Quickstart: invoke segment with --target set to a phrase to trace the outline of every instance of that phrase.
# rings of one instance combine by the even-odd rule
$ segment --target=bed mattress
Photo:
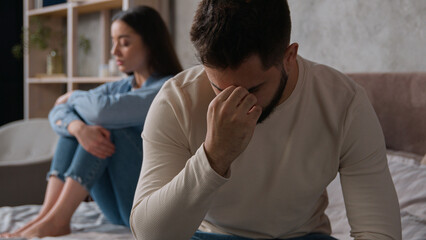
[[[419,156],[398,152],[390,152],[388,154],[388,163],[398,196],[401,210],[402,234],[404,240],[426,240],[426,165],[420,165]],[[95,202],[83,202],[78,208],[72,219],[72,233],[68,235],[59,237],[46,237],[41,239],[62,240],[74,240],[79,239],[98,240],[111,239],[115,240],[134,239],[129,229],[125,227],[111,224],[103,215]],[[337,177],[327,188],[330,203],[325,213],[329,216],[332,226],[333,236],[341,240],[352,239],[349,234],[350,228],[346,216],[342,194],[340,186],[339,177]],[[41,206],[39,205],[25,205],[16,207],[4,207],[0,208],[0,232],[11,231],[18,228],[36,216]]]

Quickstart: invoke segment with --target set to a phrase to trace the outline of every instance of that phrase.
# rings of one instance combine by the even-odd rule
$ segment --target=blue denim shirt
[[[154,98],[166,80],[173,76],[157,78],[152,76],[148,78],[140,88],[132,89],[134,79],[133,75],[119,81],[106,83],[98,87],[88,91],[77,90],[73,92],[66,103],[55,106],[49,113],[49,120],[52,127],[55,132],[62,136],[71,136],[67,129],[69,123],[75,120],[81,120],[90,125],[98,125],[108,129],[116,129],[130,127],[136,127],[141,133],[148,110]]]

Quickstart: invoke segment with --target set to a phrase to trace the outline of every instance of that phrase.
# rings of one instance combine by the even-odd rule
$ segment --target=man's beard
[[[263,107],[262,113],[257,122],[257,124],[259,124],[263,122],[273,111],[279,102],[282,96],[287,83],[288,77],[283,67],[281,70],[281,77],[279,86],[273,98],[269,104],[264,108]]]

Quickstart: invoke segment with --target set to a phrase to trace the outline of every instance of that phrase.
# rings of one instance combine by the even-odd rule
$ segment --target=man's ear
[[[290,71],[292,65],[296,63],[297,61],[298,47],[299,47],[298,43],[292,43],[292,44],[288,46],[284,54],[283,64],[284,68],[287,73]]]

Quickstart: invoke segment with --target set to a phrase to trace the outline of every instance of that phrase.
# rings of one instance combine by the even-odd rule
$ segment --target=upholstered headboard
[[[365,88],[375,110],[381,124],[384,133],[386,144],[389,149],[409,152],[424,155],[426,152],[426,72],[424,73],[357,73],[347,74],[355,81]]]

